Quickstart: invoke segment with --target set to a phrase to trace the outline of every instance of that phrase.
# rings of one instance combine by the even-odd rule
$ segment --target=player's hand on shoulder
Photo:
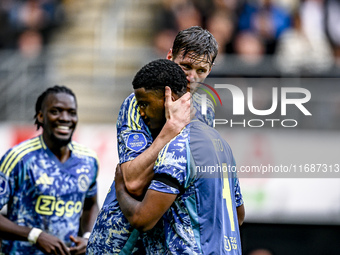
[[[37,247],[42,251],[47,254],[53,254],[70,255],[70,252],[68,247],[58,238],[49,234],[42,232],[39,236],[36,243]]]
[[[69,249],[71,254],[78,255],[85,254],[88,241],[88,239],[80,237],[78,237],[70,236],[71,241],[75,243],[76,246],[74,247],[70,247]]]
[[[186,125],[190,123],[190,100],[191,96],[190,92],[185,93],[184,95],[175,101],[173,100],[170,88],[166,86],[165,91],[165,110],[167,122],[168,123],[170,122],[172,128],[177,131],[178,134]]]

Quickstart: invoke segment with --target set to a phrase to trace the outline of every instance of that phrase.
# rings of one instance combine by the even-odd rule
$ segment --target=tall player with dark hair
[[[98,171],[98,162],[96,154],[91,150],[73,141],[72,136],[78,122],[76,97],[72,91],[64,86],[54,86],[43,92],[38,98],[36,104],[35,124],[43,129],[42,135],[25,141],[8,150],[0,162],[0,208],[7,204],[7,217],[0,215],[0,235],[2,239],[2,254],[84,254],[88,237],[98,212],[96,179]],[[84,233],[84,237],[79,237],[77,233]]]
[[[154,167],[154,176],[142,201],[133,198],[127,191],[119,165],[116,172],[115,184],[117,197],[120,207],[130,224],[137,229],[142,231],[148,231],[154,228],[161,218],[164,224],[163,229],[165,236],[163,254],[220,254],[241,255],[241,244],[235,198],[234,185],[236,177],[235,173],[226,171],[235,167],[235,163],[231,149],[218,132],[195,117],[180,133],[165,146],[159,154]],[[136,75],[133,81],[133,87],[138,104],[145,105],[140,109],[142,118],[150,129],[159,129],[165,123],[164,106],[164,95],[165,83],[153,84],[154,73],[149,71],[149,67],[159,63],[155,61],[143,67]],[[181,90],[172,92],[175,97],[181,96]],[[218,169],[224,169],[224,171],[206,171],[212,167]],[[161,237],[153,236],[154,240]],[[146,236],[150,235],[146,232]]]
[[[124,177],[125,184],[129,193],[137,197],[142,195],[153,177],[153,166],[160,150],[176,135],[177,135],[188,121],[179,116],[189,116],[188,110],[184,107],[178,112],[183,114],[171,113],[171,107],[166,106],[166,112],[170,112],[170,117],[161,130],[157,137],[150,134],[141,117],[136,99],[133,93],[123,102],[117,122],[117,135],[119,159]],[[204,81],[211,71],[218,52],[218,46],[216,40],[210,32],[198,26],[193,26],[178,33],[174,41],[173,46],[169,51],[166,58],[178,64],[185,73],[187,81],[187,91],[190,91],[192,95],[192,105],[195,109],[195,115],[197,119],[212,127],[215,114],[212,103],[208,100],[207,107],[207,115],[202,115],[200,95],[195,92],[199,83]],[[242,224],[244,217],[244,210],[243,201],[239,185],[238,180],[235,180],[235,192],[237,199],[237,208],[240,224]],[[138,134],[143,143],[143,147],[134,147],[129,144],[129,138],[133,134]],[[182,96],[178,102],[174,102],[171,106],[177,106],[184,102],[186,98]],[[177,128],[169,128],[169,126]],[[112,191],[114,187],[112,184]]]
[[[126,186],[129,193],[137,197],[142,196],[153,177],[153,166],[161,149],[173,138],[177,135],[190,120],[189,115],[189,94],[185,94],[176,101],[171,101],[171,92],[167,87],[165,90],[165,109],[167,120],[164,126],[156,132],[152,132],[147,126],[141,115],[140,110],[144,106],[138,104],[134,93],[125,99],[121,107],[117,122],[117,135],[119,159],[121,166]],[[210,32],[197,26],[179,32],[166,58],[178,64],[185,73],[187,84],[187,91],[195,91],[194,85],[203,81],[209,75],[218,51],[217,42]],[[101,249],[112,249],[109,251],[119,252],[122,248],[130,245],[132,239],[129,239],[131,233],[128,230],[124,235],[117,230],[109,232],[105,231],[110,221],[120,222],[124,221],[124,217],[119,207],[115,192],[114,181],[101,210],[89,241],[90,247],[88,251],[90,254]],[[207,115],[201,115],[200,103],[201,101],[198,94],[193,94],[192,99],[192,104],[196,110],[196,117],[211,126],[213,125],[214,113],[212,106],[208,104]],[[240,223],[242,223],[244,218],[244,213],[243,202],[238,182],[235,183],[235,194],[237,194],[238,208]]]
[[[134,94],[132,93],[124,102],[121,108],[121,113],[117,121],[117,134],[119,158],[127,188],[131,194],[138,196],[142,195],[147,185],[151,181],[153,174],[153,166],[159,152],[164,146],[168,142],[176,135],[180,132],[184,125],[188,123],[188,119],[179,119],[178,124],[175,126],[173,118],[168,120],[157,136],[149,134],[145,125],[141,124],[142,120]],[[198,94],[193,92],[198,83],[203,81],[209,75],[218,51],[217,42],[210,32],[197,26],[195,26],[179,32],[174,41],[172,49],[170,49],[166,58],[178,64],[185,73],[187,81],[187,91],[193,94],[192,104],[196,110],[195,114],[197,118],[211,126],[213,125],[214,111],[212,107],[208,107],[206,116],[201,114],[200,104],[201,100],[197,98]],[[132,133],[141,134],[142,140],[146,140],[145,149],[135,148],[129,145],[128,138]],[[181,111],[183,116],[189,116],[189,112],[185,107]],[[169,128],[170,122],[175,128]],[[180,99],[185,102],[184,98]],[[180,100],[177,104],[181,104]]]

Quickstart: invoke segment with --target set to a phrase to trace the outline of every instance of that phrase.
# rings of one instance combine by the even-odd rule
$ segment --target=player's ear
[[[176,93],[172,92],[171,95],[171,97],[172,101],[176,101],[179,97]]]
[[[173,57],[172,50],[171,47],[167,55],[166,59],[173,61]]]
[[[166,86],[165,89],[164,99],[166,102],[167,97],[169,101],[170,98],[171,96],[171,100],[174,101],[179,98],[178,97],[174,92],[173,92],[169,86]]]
[[[38,111],[40,112],[37,114],[37,121],[42,124],[43,122],[43,115],[42,111]]]
[[[212,63],[208,72],[209,72],[209,75],[211,71],[213,66],[216,64],[214,63]]]

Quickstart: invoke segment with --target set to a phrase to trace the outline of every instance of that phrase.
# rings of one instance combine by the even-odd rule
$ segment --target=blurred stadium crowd
[[[155,14],[153,47],[160,58],[165,56],[177,32],[193,25],[199,25],[209,30],[216,38],[220,45],[217,63],[227,55],[236,55],[242,67],[254,68],[264,64],[266,57],[270,56],[276,68],[283,73],[305,72],[310,73],[340,72],[340,0],[184,0],[159,0]],[[62,24],[66,18],[63,6],[68,2],[60,0],[0,0],[0,49],[17,49],[26,56],[36,56],[48,42],[51,31]],[[273,67],[273,63],[267,64],[267,68]]]
[[[220,59],[227,54],[234,54],[240,57],[237,59],[252,68],[263,64],[264,56],[272,56],[279,71],[289,73],[300,71],[310,73],[322,73],[340,69],[340,0],[240,0],[163,0],[161,5],[156,15],[156,33],[154,41],[154,45],[160,56],[164,56],[166,51],[171,47],[171,43],[178,31],[193,25],[199,25],[209,30],[216,38],[220,46]]]
[[[17,49],[25,56],[34,56],[40,53],[44,45],[48,43],[49,36],[52,31],[63,23],[65,18],[62,0],[0,0],[0,50],[5,49]]]
[[[269,86],[287,86],[280,79],[285,77],[298,79],[286,81],[289,86],[301,86],[309,89],[313,95],[309,107],[318,121],[311,120],[304,122],[303,128],[316,128],[337,129],[340,125],[340,89],[338,80],[340,73],[340,0],[115,0],[87,1],[81,2],[66,0],[0,0],[0,105],[0,120],[28,120],[33,114],[29,111],[37,91],[51,83],[63,83],[74,88],[79,97],[80,109],[84,109],[83,120],[90,122],[108,122],[108,114],[119,109],[121,99],[131,92],[126,85],[131,79],[140,65],[157,58],[164,58],[171,47],[176,34],[181,30],[194,25],[198,25],[209,30],[219,42],[219,53],[209,78],[225,78],[241,87],[257,87],[263,104],[271,104],[271,94],[265,96]],[[262,78],[256,81],[249,79],[239,82],[230,80],[231,77]],[[85,12],[92,8],[101,10],[93,14]],[[61,44],[56,42],[66,34]],[[12,109],[17,109],[17,115],[12,115]],[[85,14],[78,19],[74,18],[80,13]],[[92,104],[88,104],[88,98],[92,100]],[[101,118],[97,112],[102,112]]]

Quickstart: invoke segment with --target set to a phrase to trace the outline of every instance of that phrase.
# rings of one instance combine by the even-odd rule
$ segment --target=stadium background
[[[165,57],[178,30],[194,25],[200,25],[212,31],[221,46],[219,56],[207,83],[213,85],[217,82],[234,84],[243,88],[253,87],[258,108],[265,107],[271,99],[271,87],[303,87],[311,92],[312,98],[306,106],[313,116],[307,117],[298,112],[291,112],[289,118],[298,119],[299,125],[295,128],[270,127],[252,128],[218,126],[219,130],[231,145],[238,165],[323,164],[339,164],[340,90],[339,84],[340,64],[340,30],[339,25],[340,9],[338,0],[274,0],[270,1],[202,0],[95,0],[72,1],[68,0],[0,0],[0,155],[4,154],[7,149],[21,141],[37,134],[33,125],[34,106],[36,98],[44,89],[55,84],[65,85],[73,89],[78,98],[79,122],[74,139],[96,150],[101,164],[99,178],[99,201],[101,205],[113,179],[117,156],[115,123],[122,100],[132,91],[131,82],[136,71],[150,60]],[[269,249],[278,254],[339,254],[340,220],[340,182],[336,175],[323,175],[330,178],[312,178],[313,175],[304,175],[300,179],[288,174],[283,176],[267,175],[263,178],[240,178],[246,209],[246,218],[241,230],[244,254],[256,247]],[[225,107],[231,106],[229,96],[219,90]],[[226,116],[227,108],[217,111],[222,117],[230,119],[231,115]],[[265,4],[270,4],[272,8],[265,8]]]

